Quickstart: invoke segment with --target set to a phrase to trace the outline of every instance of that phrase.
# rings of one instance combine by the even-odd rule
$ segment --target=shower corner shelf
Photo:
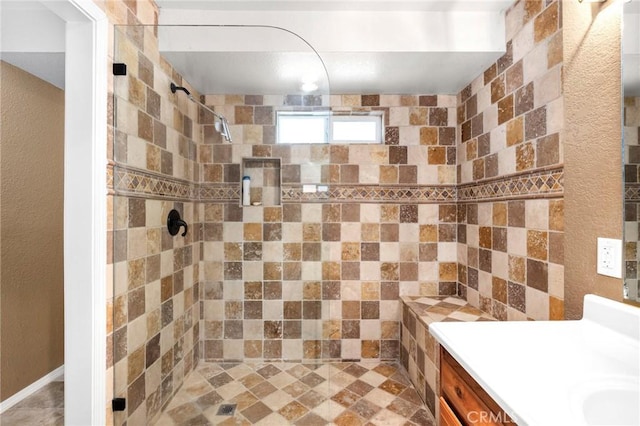
[[[241,180],[239,184],[242,192],[242,177],[249,176],[251,180],[250,197],[250,201],[251,205],[247,206],[242,204],[242,194],[240,202],[241,207],[245,207],[258,206],[262,207],[267,206],[277,206],[281,205],[281,159],[268,157],[247,157],[242,158],[241,171]]]

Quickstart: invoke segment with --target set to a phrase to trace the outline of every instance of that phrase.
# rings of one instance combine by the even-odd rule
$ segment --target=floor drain
[[[222,404],[219,408],[217,414],[218,415],[226,416],[230,416],[234,414],[237,404]]]

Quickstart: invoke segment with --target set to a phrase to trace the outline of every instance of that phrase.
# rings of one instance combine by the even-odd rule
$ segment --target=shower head
[[[170,89],[172,93],[177,93],[175,92],[179,90],[185,92],[185,93],[189,99],[214,115],[214,117],[218,119],[220,123],[215,123],[215,128],[224,138],[228,142],[232,142],[231,134],[227,120],[225,117],[217,113],[213,110],[195,99],[191,94],[189,90],[184,87],[175,85],[173,82],[170,85]]]
[[[222,125],[222,130],[221,134],[228,142],[232,142],[231,135],[231,134],[228,123],[226,118],[220,116],[221,121]]]

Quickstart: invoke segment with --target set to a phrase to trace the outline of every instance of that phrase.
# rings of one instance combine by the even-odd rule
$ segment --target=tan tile
[[[143,345],[128,356],[127,361],[128,374],[127,375],[129,384],[133,383],[134,380],[139,377],[142,373],[144,369],[145,365],[145,349],[144,345]]]
[[[541,260],[547,260],[548,246],[548,233],[543,231],[527,230],[527,254],[529,257]]]
[[[361,282],[361,300],[380,300],[380,291],[378,282]]]
[[[380,183],[384,183],[393,184],[398,183],[399,175],[399,170],[398,166],[392,165],[381,165],[379,171],[380,179]]]
[[[556,65],[563,61],[563,43],[562,32],[558,32],[557,34],[552,37],[548,44],[547,51],[547,65],[549,69]]]
[[[502,124],[507,122],[514,117],[514,99],[513,94],[510,94],[499,101],[498,102],[498,124]]]
[[[421,242],[438,242],[438,229],[437,225],[420,225],[420,229],[419,240]]]
[[[361,340],[361,353],[363,358],[379,358],[380,354],[380,342],[377,340]]]
[[[550,296],[549,299],[549,320],[564,320],[564,301],[560,299]]]
[[[439,267],[439,279],[442,281],[455,281],[457,278],[457,265],[454,263],[448,263],[442,262],[438,265]]]
[[[535,163],[535,151],[532,143],[528,142],[528,143],[523,144],[516,147],[516,170],[519,171],[528,170],[534,167]]]
[[[492,228],[490,227],[480,227],[479,230],[479,247],[484,248],[488,248],[488,249],[492,248]]]
[[[524,141],[524,135],[523,116],[518,116],[516,119],[510,120],[507,124],[507,146],[512,146],[520,143]]]
[[[503,279],[494,276],[492,279],[492,298],[502,303],[507,303],[507,281]]]
[[[364,425],[365,423],[364,419],[363,419],[355,413],[349,410],[346,410],[334,419],[333,423],[339,426],[357,426]]]
[[[497,202],[493,203],[492,210],[492,224],[495,226],[507,226],[507,204],[503,202]]]
[[[262,224],[258,223],[243,223],[244,231],[244,241],[262,241]]]
[[[360,243],[342,243],[342,260],[360,260]]]
[[[560,147],[559,134],[555,132],[555,134],[540,138],[536,142],[536,167],[543,167],[556,164],[560,161]]]
[[[564,200],[549,200],[549,229],[556,231],[564,231]]]
[[[535,18],[534,23],[534,41],[537,43],[554,34],[558,30],[559,20],[559,7],[558,2],[553,2],[550,6],[545,9],[542,13]]]
[[[540,11],[541,13],[544,2],[539,0],[526,0],[522,3],[524,3],[524,12],[523,23],[525,24],[535,17]]]
[[[309,410],[301,404],[296,401],[294,401],[281,408],[278,412],[279,413],[290,422],[294,421],[309,412]]]
[[[439,164],[447,164],[446,157],[446,148],[444,147],[434,146],[436,147],[429,147],[427,152],[428,156],[428,164],[438,165]]]
[[[506,93],[505,81],[505,77],[502,73],[498,78],[494,79],[491,83],[491,103],[495,103],[504,97]]]
[[[420,145],[438,145],[438,127],[420,127]]]
[[[477,139],[473,139],[468,141],[465,145],[465,149],[466,157],[467,161],[469,161],[477,158],[478,154]]]
[[[509,279],[518,283],[524,283],[525,281],[526,268],[525,263],[525,259],[519,256],[515,256],[509,255]]]

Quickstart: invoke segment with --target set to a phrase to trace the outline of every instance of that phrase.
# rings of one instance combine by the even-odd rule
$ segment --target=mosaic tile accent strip
[[[434,203],[455,201],[456,197],[456,190],[455,186],[441,186],[405,187],[395,186],[393,187],[373,185],[361,185],[357,186],[329,186],[329,192],[303,193],[301,187],[289,187],[283,188],[283,201],[302,202],[318,201],[345,202],[351,201],[360,202],[430,202]]]
[[[147,172],[129,167],[122,167],[117,165],[113,167],[113,187],[117,195],[126,195],[145,196],[148,198],[169,199],[173,200],[192,201],[198,199],[198,186],[184,180],[160,176]]]
[[[427,203],[504,200],[543,196],[547,198],[555,198],[562,197],[564,192],[564,174],[561,168],[509,176],[478,183],[462,185],[458,189],[454,186],[395,186],[361,185],[353,186],[331,185],[328,192],[304,193],[301,186],[286,186],[281,189],[282,202],[416,202]],[[107,172],[108,189],[113,189],[117,195],[133,195],[152,198],[212,202],[239,201],[241,192],[239,184],[191,184],[186,181],[156,175],[129,167],[109,166]],[[626,188],[626,200],[640,199],[640,185]]]
[[[436,415],[437,400],[439,385],[440,354],[439,343],[429,334],[429,324],[436,322],[451,322],[462,321],[467,322],[496,320],[492,316],[474,307],[461,298],[444,296],[431,296],[427,297],[415,296],[401,296],[402,301],[401,362],[409,374],[409,378],[432,415]]]
[[[354,425],[405,426],[417,425],[432,426],[435,422],[408,379],[402,367],[393,363],[334,363],[312,364],[282,363],[228,363],[222,364],[202,363],[186,378],[183,386],[158,420],[157,426],[190,425],[302,425],[306,426],[334,424],[340,426]],[[227,403],[237,404],[234,416],[217,416],[218,408]]]
[[[214,202],[239,202],[241,195],[241,190],[239,185],[228,185],[204,184],[200,184],[198,190],[199,201]]]
[[[636,202],[640,201],[640,183],[635,184],[631,183],[625,183],[625,201],[628,202]]]
[[[461,185],[458,189],[458,201],[484,201],[525,198],[531,198],[537,196],[543,196],[546,198],[551,198],[562,197],[564,192],[564,173],[563,168],[555,168],[555,169],[508,176],[477,183]]]

